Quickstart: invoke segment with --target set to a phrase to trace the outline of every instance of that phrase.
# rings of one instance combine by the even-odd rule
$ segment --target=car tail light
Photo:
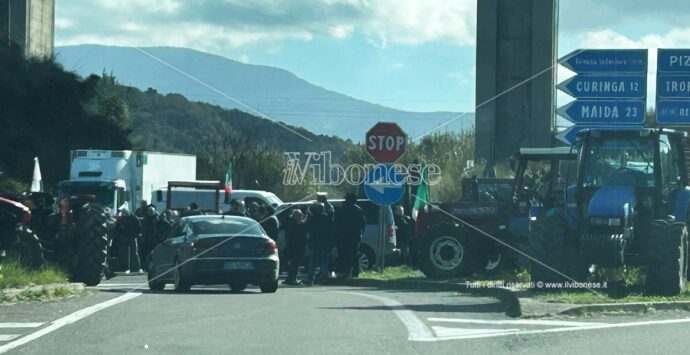
[[[266,255],[270,255],[276,253],[278,248],[278,247],[275,241],[269,239],[269,240],[266,241],[261,243],[257,246],[257,250],[258,250],[260,254]]]
[[[386,234],[388,238],[388,242],[392,244],[395,244],[396,242],[395,225],[393,224],[388,224],[387,227],[387,232]]]

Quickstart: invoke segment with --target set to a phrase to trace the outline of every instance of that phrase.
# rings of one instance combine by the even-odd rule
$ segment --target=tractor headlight
[[[624,225],[623,224],[623,218],[617,217],[591,217],[590,220],[590,224],[593,226],[612,226],[616,227]]]

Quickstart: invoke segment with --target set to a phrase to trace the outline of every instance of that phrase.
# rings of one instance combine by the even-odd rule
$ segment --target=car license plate
[[[242,261],[232,261],[230,262],[224,262],[224,269],[227,270],[245,270],[254,269],[254,265],[252,262]]]

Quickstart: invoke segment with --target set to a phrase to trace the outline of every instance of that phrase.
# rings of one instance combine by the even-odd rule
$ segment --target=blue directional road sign
[[[656,119],[658,124],[677,125],[686,125],[690,124],[690,100],[657,100],[655,110],[656,108]]]
[[[641,100],[617,100],[576,100],[558,109],[557,113],[563,117],[577,124],[603,125],[604,124],[643,124],[645,117],[645,102]]]
[[[559,59],[559,63],[569,69],[577,73],[646,73],[647,69],[647,49],[581,49],[576,50],[565,56]]]
[[[557,88],[571,96],[577,98],[598,98],[641,99],[646,97],[646,77],[641,75],[597,75],[581,74],[572,77],[558,84]]]
[[[686,99],[690,100],[690,74],[680,75],[657,74],[657,97],[660,98]]]
[[[573,125],[562,131],[558,133],[555,137],[568,145],[574,144],[577,140],[577,134],[583,130],[587,129],[608,130],[622,130],[621,126],[599,126],[577,125]],[[627,126],[630,127],[638,127],[636,126]]]
[[[373,202],[378,205],[384,206],[393,204],[400,200],[404,193],[404,175],[397,170],[393,164],[378,164],[371,169],[367,174],[364,183],[364,190],[367,197]]]
[[[690,73],[690,49],[658,49],[657,56],[657,73]]]

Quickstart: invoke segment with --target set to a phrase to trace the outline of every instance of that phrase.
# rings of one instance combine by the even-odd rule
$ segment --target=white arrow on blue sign
[[[577,73],[646,73],[647,69],[647,49],[578,49],[559,59],[559,63],[569,69]]]
[[[404,193],[404,175],[396,169],[394,164],[378,164],[371,169],[367,174],[364,183],[364,191],[367,197],[373,202],[378,205],[384,206],[391,205],[399,201],[402,197]]]
[[[577,134],[582,131],[587,129],[606,130],[621,130],[621,126],[600,126],[578,125],[573,125],[560,132],[556,134],[555,138],[560,140],[568,145],[573,145],[577,140]]]
[[[690,75],[687,74],[683,75],[677,75],[657,74],[657,97],[660,98],[686,99],[690,99]]]
[[[657,73],[690,73],[690,49],[658,49],[657,56]]]
[[[599,75],[579,74],[568,79],[558,84],[557,88],[571,96],[577,98],[618,98],[641,99],[646,97],[646,76],[638,75]]]
[[[657,123],[662,124],[674,125],[675,124],[685,125],[690,124],[690,101],[682,100],[657,100],[656,107],[655,106]]]
[[[591,124],[595,125],[610,124],[643,124],[645,119],[645,102],[641,100],[576,100],[561,107],[557,111],[558,114],[576,124]]]

